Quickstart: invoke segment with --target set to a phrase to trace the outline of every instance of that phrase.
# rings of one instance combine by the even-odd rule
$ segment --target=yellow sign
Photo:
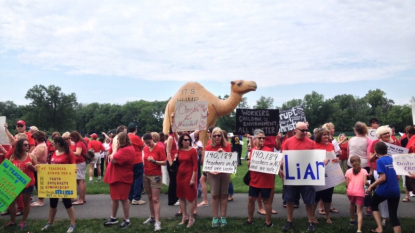
[[[38,180],[39,184],[38,197],[43,198],[76,198],[77,194],[76,177],[76,164],[59,164],[61,165],[53,164],[54,165],[47,164],[38,165]]]

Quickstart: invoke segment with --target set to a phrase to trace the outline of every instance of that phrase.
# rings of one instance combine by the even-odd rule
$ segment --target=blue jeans
[[[230,182],[228,188],[228,192],[229,196],[233,196],[234,194],[234,189],[233,184],[234,183]]]
[[[140,200],[143,187],[143,163],[137,163],[139,164],[134,164],[133,169],[133,183],[132,183],[128,199],[131,200]]]

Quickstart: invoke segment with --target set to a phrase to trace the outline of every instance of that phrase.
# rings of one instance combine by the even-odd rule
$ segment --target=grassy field
[[[281,228],[285,222],[283,219],[273,219],[274,226],[270,228],[263,227],[264,218],[255,218],[252,226],[241,226],[246,219],[238,218],[228,218],[228,225],[222,228],[211,228],[211,218],[203,218],[197,219],[192,228],[188,229],[184,226],[177,226],[181,219],[161,219],[162,232],[174,233],[187,232],[199,232],[203,233],[210,232],[222,232],[231,233],[244,232],[251,233],[258,232],[265,233],[269,232],[276,233],[282,232]],[[88,233],[107,232],[121,232],[125,233],[140,232],[153,232],[154,229],[152,225],[142,225],[143,219],[131,218],[132,225],[125,229],[120,229],[118,224],[111,227],[103,227],[104,219],[76,220],[76,232]],[[356,232],[357,226],[349,226],[349,218],[332,218],[333,224],[325,224],[321,218],[320,223],[316,225],[316,232],[333,233],[347,233]],[[54,232],[66,232],[70,220],[60,220],[55,222],[54,226],[49,230],[44,232],[56,233]],[[29,215],[28,228],[25,232],[39,232],[46,222],[41,220],[31,220]],[[410,229],[415,229],[415,221],[410,218],[400,218],[402,228],[402,232],[414,232]],[[293,232],[307,232],[307,219],[295,219]],[[377,225],[371,216],[370,218],[364,218],[362,232],[368,232]],[[21,232],[16,226],[11,229],[0,229],[1,232]],[[383,232],[393,232],[391,226],[387,225]],[[7,220],[1,219],[0,225],[4,226]]]

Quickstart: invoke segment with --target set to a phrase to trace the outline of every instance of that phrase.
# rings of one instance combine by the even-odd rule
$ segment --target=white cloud
[[[128,2],[108,1],[10,1],[0,2],[0,54],[10,52],[17,54],[19,60],[45,69],[62,70],[68,73],[117,76],[149,80],[169,80],[186,81],[247,79],[254,80],[261,86],[310,82],[343,82],[390,78],[399,73],[412,69],[415,60],[413,39],[415,35],[415,3],[411,1],[274,1],[135,1]]]

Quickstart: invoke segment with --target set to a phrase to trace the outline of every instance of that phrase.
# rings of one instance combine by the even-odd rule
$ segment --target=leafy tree
[[[391,108],[387,113],[383,122],[389,125],[394,125],[395,127],[395,131],[398,132],[403,132],[405,127],[408,125],[412,125],[412,110],[410,105],[395,105],[391,107]]]
[[[256,101],[256,105],[252,108],[257,109],[270,109],[274,108],[273,105],[274,99],[271,97],[265,98],[267,97],[261,96],[259,100]]]
[[[377,90],[371,90],[366,94],[364,98],[371,108],[371,113],[370,111],[371,116],[377,117],[381,119],[382,119],[386,116],[387,112],[391,109],[394,104],[394,101],[386,98],[386,93],[379,89],[375,89]]]
[[[238,104],[237,108],[242,109],[248,109],[250,108],[247,102],[247,97],[242,97],[242,101]]]
[[[283,104],[281,108],[284,109],[300,106],[304,105],[303,104],[303,100],[301,99],[293,99],[284,103]]]

